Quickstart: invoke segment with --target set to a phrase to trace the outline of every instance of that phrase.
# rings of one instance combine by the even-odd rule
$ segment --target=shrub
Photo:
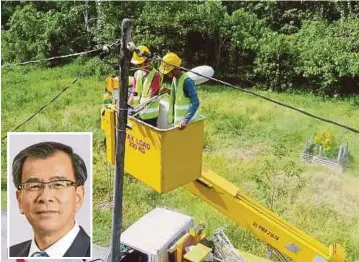
[[[337,145],[334,139],[334,134],[330,131],[324,131],[322,132],[317,132],[314,137],[313,141],[315,146],[317,146],[315,151],[314,154],[318,154],[323,155],[329,158],[335,158],[338,151]],[[320,147],[320,149],[317,148]]]
[[[359,33],[357,29],[359,26],[359,19],[353,20],[348,19],[339,21],[329,25],[323,21],[314,21],[306,22],[301,30],[295,36],[295,43],[298,54],[298,58],[295,70],[298,75],[302,78],[307,88],[323,95],[332,95],[346,92],[354,88],[348,86],[341,86],[341,80],[351,79],[353,80],[359,76]]]
[[[274,32],[268,32],[260,39],[259,43],[260,47],[256,58],[254,62],[254,75],[261,80],[264,80],[266,88],[270,88],[271,90],[282,91],[293,87],[293,81],[295,74],[293,66],[296,55],[293,51],[293,48],[291,42],[292,37]]]

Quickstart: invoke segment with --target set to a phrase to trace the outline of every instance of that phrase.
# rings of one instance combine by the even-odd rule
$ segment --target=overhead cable
[[[108,53],[110,48],[119,43],[119,40],[116,41],[110,44],[106,44],[99,48],[87,51],[77,53],[67,54],[69,55],[56,56],[48,58],[41,59],[29,61],[13,64],[6,64],[1,66],[1,67],[5,67],[16,66],[32,64],[42,62],[60,59],[78,56],[84,55],[101,51]]]
[[[64,88],[52,99],[47,103],[41,107],[37,110],[30,116],[20,124],[14,128],[11,132],[13,132],[17,130],[28,122],[38,114],[51,104],[57,99],[67,90],[74,84],[90,69],[97,65],[100,61],[98,61],[94,64],[96,65],[91,65],[88,67],[73,80],[69,85]],[[6,135],[0,140],[2,141],[7,138],[7,135]]]
[[[318,116],[295,107],[273,99],[269,98],[265,96],[246,89],[242,88],[221,80],[212,77],[208,77],[203,75],[199,73],[183,67],[178,67],[182,70],[187,72],[191,72],[202,77],[230,87],[255,96],[259,97],[263,99],[284,107],[288,108],[306,115],[319,120],[325,122],[344,128],[351,131],[355,133],[359,133],[359,130],[349,126],[339,123],[335,121]],[[171,66],[177,67],[175,65],[168,63],[163,60],[157,55],[153,57],[159,60]]]

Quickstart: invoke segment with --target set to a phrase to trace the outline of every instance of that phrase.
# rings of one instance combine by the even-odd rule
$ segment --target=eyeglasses
[[[27,182],[20,184],[21,185],[17,188],[20,190],[24,189],[25,190],[35,192],[35,191],[39,191],[44,189],[46,184],[51,189],[59,190],[64,189],[70,186],[74,186],[77,187],[77,185],[75,182],[68,180],[53,180],[55,181],[45,182]]]

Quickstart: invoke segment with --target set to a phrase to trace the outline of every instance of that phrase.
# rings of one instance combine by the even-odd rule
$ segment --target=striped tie
[[[31,257],[49,257],[49,255],[45,252],[36,252],[32,254]]]

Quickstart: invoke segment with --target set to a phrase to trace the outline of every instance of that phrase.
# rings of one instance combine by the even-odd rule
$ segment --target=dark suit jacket
[[[90,247],[91,243],[90,238],[86,233],[80,225],[80,230],[75,239],[70,247],[66,252],[63,257],[89,257],[91,256],[90,251]],[[10,257],[28,257],[29,255],[30,248],[31,244],[31,240],[30,240],[11,246],[10,249]]]

